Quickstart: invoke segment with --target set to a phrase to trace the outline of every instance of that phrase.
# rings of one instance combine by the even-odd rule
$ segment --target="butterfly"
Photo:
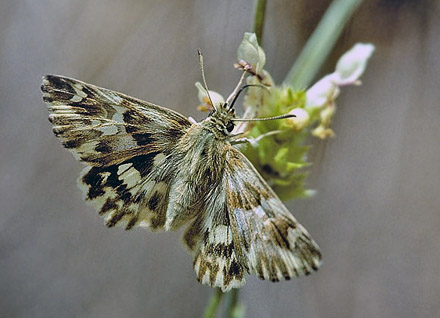
[[[303,226],[299,224],[249,161],[234,145],[233,129],[237,120],[232,103],[225,102],[215,106],[206,119],[200,122],[191,121],[175,111],[113,91],[70,78],[54,75],[46,75],[43,79],[41,88],[55,135],[76,158],[87,165],[78,179],[78,185],[83,191],[86,201],[90,202],[104,219],[107,226],[123,225],[127,230],[137,226],[157,231],[175,230],[182,226],[187,226],[183,239],[194,259],[193,265],[199,282],[227,291],[244,285],[247,272],[260,278],[273,281],[288,280],[295,276],[306,275],[319,268],[321,260],[320,249]]]

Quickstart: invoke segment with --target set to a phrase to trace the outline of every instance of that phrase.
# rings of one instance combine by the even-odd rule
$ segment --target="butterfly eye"
[[[232,132],[233,128],[234,130],[234,125],[232,121],[231,121],[227,123],[226,128],[229,133]]]

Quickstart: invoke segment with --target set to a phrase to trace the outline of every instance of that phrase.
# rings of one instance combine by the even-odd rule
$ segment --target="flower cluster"
[[[268,72],[263,69],[266,59],[264,51],[258,44],[255,34],[251,33],[245,33],[243,40],[238,49],[238,60],[252,66],[252,71],[247,79],[247,84],[258,85],[249,87],[243,103],[244,113],[244,118],[256,118],[276,116],[289,113],[297,116],[281,120],[244,122],[236,127],[236,132],[246,133],[248,138],[259,141],[250,143],[245,147],[241,149],[279,196],[283,200],[311,195],[313,191],[305,189],[304,184],[307,172],[304,168],[311,164],[306,160],[309,147],[306,142],[309,135],[324,139],[335,135],[331,127],[331,122],[336,110],[335,101],[339,94],[341,87],[349,85],[360,85],[359,79],[365,70],[367,62],[375,48],[372,44],[357,44],[340,58],[333,73],[327,75],[307,90],[294,91],[290,86],[286,85],[277,86]],[[198,109],[209,110],[210,106],[205,92],[199,82],[195,84],[199,91],[199,98],[202,104]],[[224,102],[224,98],[218,93],[210,91],[210,95],[213,103]],[[236,67],[240,67],[240,62]]]

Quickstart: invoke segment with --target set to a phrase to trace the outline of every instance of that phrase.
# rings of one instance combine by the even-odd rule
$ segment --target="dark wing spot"
[[[152,137],[152,134],[146,133],[132,133],[132,136],[135,140],[138,146],[143,146],[147,145],[154,141]]]
[[[125,204],[128,204],[131,200],[132,196],[130,192],[129,191],[125,191],[125,192],[121,194],[120,199],[124,201]]]
[[[82,140],[78,139],[70,139],[72,140],[67,140],[63,142],[63,146],[68,149],[77,148],[82,145]]]
[[[148,154],[135,157],[128,161],[133,163],[133,167],[141,174],[141,177],[144,177],[148,175],[151,171],[155,156],[160,152],[153,152]]]
[[[156,229],[161,228],[165,225],[166,219],[163,215],[154,214],[156,215],[152,215],[151,218],[150,223],[151,221],[151,227],[153,230]]]
[[[102,141],[98,143],[95,148],[95,151],[102,153],[110,153],[112,150],[111,146],[105,141]]]
[[[86,86],[82,86],[82,89],[85,94],[87,94],[88,99],[89,98],[97,96],[96,95],[95,91],[92,90]]]
[[[206,254],[209,254],[228,259],[232,256],[233,249],[233,245],[231,244],[227,245],[223,243],[220,243],[215,245],[213,244],[209,244],[209,245],[205,247],[206,251]]]
[[[95,198],[104,194],[104,192],[102,188],[103,177],[102,176],[99,172],[99,168],[92,168],[82,179],[85,184],[89,185],[89,190],[87,196],[90,200]]]
[[[43,96],[43,101],[47,103],[52,103],[54,100],[54,98],[50,96]],[[42,86],[42,89],[44,93],[43,87],[45,86]],[[49,121],[52,122],[50,118],[49,117]]]
[[[126,131],[131,132],[136,129],[136,126],[141,126],[139,125],[145,124],[149,121],[148,118],[133,110],[128,110],[123,113],[123,118],[125,123],[134,126],[129,126],[128,129],[132,131]],[[122,101],[122,105],[123,107],[127,103],[126,99]]]
[[[171,139],[169,140],[174,140],[182,135],[182,131],[181,129],[171,128],[164,131],[165,137]]]
[[[62,91],[64,92],[56,91],[51,91],[50,94],[51,94],[50,98],[52,98],[52,100],[68,102],[74,95],[68,92]],[[46,101],[44,97],[43,96],[43,100]]]
[[[159,203],[160,199],[160,194],[157,192],[156,191],[150,199],[148,203],[148,207],[151,211],[155,211]]]
[[[134,215],[136,216],[132,217],[126,226],[125,230],[129,230],[134,227],[134,226],[137,222],[139,218],[139,216],[138,215]]]
[[[70,93],[75,94],[75,91],[70,84],[66,82],[66,79],[51,75],[48,75],[45,77],[55,89],[69,92]]]
[[[115,210],[117,209],[117,205],[115,204],[115,200],[110,198],[108,198],[104,204],[99,212],[100,215],[102,215],[108,212],[109,211],[114,209]]]
[[[288,240],[287,241],[288,229],[288,225],[284,222],[281,220],[271,220],[271,223],[276,232],[274,235],[276,239],[278,246],[283,248],[290,249],[290,244]]]
[[[119,211],[116,213],[106,222],[106,226],[110,227],[114,227],[122,218],[125,214],[129,214],[127,212],[123,211]]]
[[[242,274],[242,270],[241,266],[237,261],[233,260],[231,263],[228,273],[232,276],[240,276],[238,275]]]

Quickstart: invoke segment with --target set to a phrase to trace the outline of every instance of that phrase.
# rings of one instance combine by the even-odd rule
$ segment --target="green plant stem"
[[[262,46],[263,31],[264,25],[266,4],[266,0],[255,0],[254,9],[254,14],[253,21],[252,32],[256,34],[259,45]]]
[[[222,299],[224,295],[220,288],[216,288],[204,312],[203,318],[215,318],[220,304]]]
[[[356,9],[362,2],[362,0],[334,0],[328,8],[317,27],[309,39],[284,80],[284,84],[289,85],[295,90],[304,89],[308,87],[327,58],[335,44],[346,24]]]
[[[239,293],[239,289],[233,289],[228,293],[229,299],[229,301],[227,305],[226,312],[226,317],[229,318],[244,318],[245,316],[245,311],[243,306],[239,304],[238,299]]]

